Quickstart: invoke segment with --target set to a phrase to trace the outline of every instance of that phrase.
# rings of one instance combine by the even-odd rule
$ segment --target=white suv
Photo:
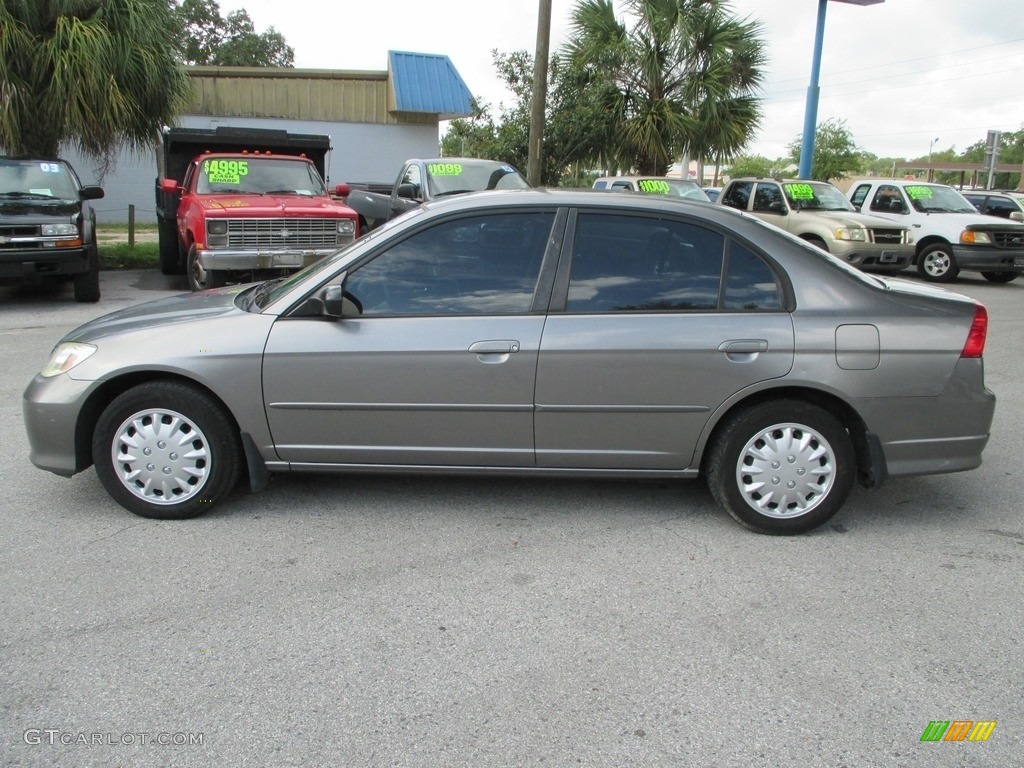
[[[924,279],[936,282],[951,282],[961,270],[979,271],[989,282],[1008,283],[1024,270],[1024,224],[1000,220],[979,214],[971,203],[952,187],[913,180],[885,179],[867,179],[854,182],[848,196],[857,210],[913,227],[916,248],[915,261],[919,273]]]

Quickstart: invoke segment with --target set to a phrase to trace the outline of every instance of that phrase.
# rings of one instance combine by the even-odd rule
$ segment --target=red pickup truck
[[[358,213],[328,195],[324,178],[329,136],[292,134],[283,131],[221,127],[214,129],[168,129],[164,134],[164,176],[157,181],[157,207],[161,270],[166,274],[186,273],[192,291],[224,285],[230,279],[259,279],[302,268],[352,242],[358,235]]]

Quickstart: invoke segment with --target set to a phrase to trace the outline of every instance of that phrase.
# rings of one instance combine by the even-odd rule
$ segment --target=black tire
[[[74,299],[77,303],[95,303],[99,301],[100,297],[99,275],[98,252],[94,246],[89,257],[89,268],[84,272],[73,274]]]
[[[141,517],[165,520],[195,517],[210,510],[236,486],[242,467],[242,450],[236,427],[220,405],[203,391],[179,382],[155,381],[133,387],[114,399],[101,415],[93,432],[92,449],[97,474],[106,491],[122,506]]]
[[[827,253],[830,252],[826,242],[818,236],[808,235],[801,238],[810,244],[819,248]]]
[[[982,271],[981,274],[987,281],[999,284],[1003,284],[1011,282],[1018,276],[1018,272],[992,271]]]
[[[159,246],[159,265],[161,273],[165,275],[176,275],[183,274],[185,270],[185,265],[174,222],[160,221],[158,226]]]
[[[935,243],[923,249],[917,259],[917,271],[922,278],[931,282],[946,283],[954,281],[959,273],[959,268],[950,245],[946,243]]]
[[[187,271],[189,286],[192,291],[199,291],[225,286],[227,274],[224,270],[204,270],[198,261],[196,245],[192,244],[189,249],[187,259]]]
[[[851,438],[841,423],[827,411],[815,405],[797,400],[776,400],[754,405],[729,417],[710,446],[705,466],[706,480],[714,498],[739,523],[759,533],[778,535],[800,534],[822,525],[839,511],[850,492],[856,473],[856,460]],[[765,487],[783,489],[782,497],[776,492],[761,493],[756,479],[758,464],[764,464]]]

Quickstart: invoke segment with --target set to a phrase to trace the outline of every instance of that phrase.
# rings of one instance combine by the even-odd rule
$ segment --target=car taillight
[[[987,334],[988,320],[987,310],[982,304],[976,304],[973,321],[961,354],[962,358],[978,358],[982,357]]]

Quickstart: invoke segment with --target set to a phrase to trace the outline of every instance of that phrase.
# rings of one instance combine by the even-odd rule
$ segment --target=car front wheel
[[[108,493],[126,509],[143,517],[168,520],[194,517],[207,511],[234,488],[241,472],[242,456],[236,428],[221,406],[201,390],[178,382],[158,381],[138,385],[116,397],[100,416],[93,434],[92,448],[97,474]]]
[[[1012,281],[1018,276],[1018,272],[992,271],[982,271],[981,274],[987,281],[999,284],[1008,283]]]
[[[815,405],[795,400],[782,400],[762,403],[738,412],[725,423],[711,448],[705,470],[708,485],[715,499],[741,524],[760,533],[783,535],[799,534],[820,526],[836,514],[849,494],[856,471],[852,440],[843,425],[827,411]]]
[[[954,281],[960,271],[950,245],[943,243],[938,243],[929,246],[922,250],[917,262],[917,269],[920,276],[929,281],[942,283]]]

